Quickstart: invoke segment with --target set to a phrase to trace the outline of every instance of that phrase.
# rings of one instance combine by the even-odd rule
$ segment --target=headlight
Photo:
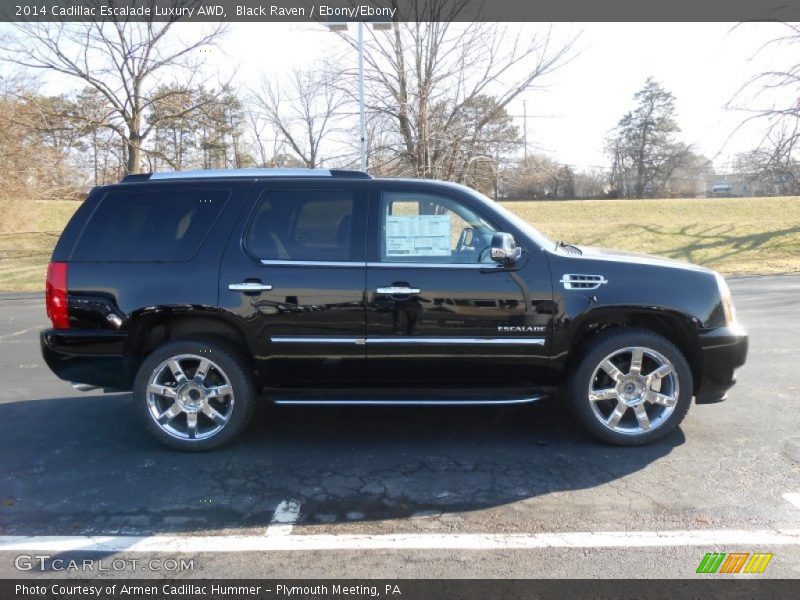
[[[736,313],[731,294],[728,286],[723,276],[718,273],[715,273],[716,280],[718,285],[720,295],[724,314],[727,325],[732,325],[736,323]]]

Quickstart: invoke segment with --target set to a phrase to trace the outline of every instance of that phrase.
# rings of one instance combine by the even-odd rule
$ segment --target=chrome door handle
[[[387,287],[380,287],[376,290],[378,294],[389,295],[413,295],[421,293],[421,290],[418,288],[404,287],[398,286],[389,286]]]
[[[228,289],[231,291],[252,292],[267,291],[274,289],[272,285],[255,282],[245,282],[241,283],[232,283],[228,285]]]

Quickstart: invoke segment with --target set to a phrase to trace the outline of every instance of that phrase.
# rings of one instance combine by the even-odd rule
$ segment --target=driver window
[[[385,262],[444,263],[454,264],[491,263],[490,248],[492,237],[497,229],[477,215],[470,209],[448,198],[422,193],[387,192],[382,195],[382,223],[381,258]]]

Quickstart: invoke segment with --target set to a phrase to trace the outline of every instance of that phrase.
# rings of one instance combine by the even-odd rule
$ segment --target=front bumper
[[[699,337],[703,364],[703,376],[699,387],[696,392],[696,402],[700,404],[718,402],[724,400],[727,392],[736,382],[735,371],[746,363],[748,348],[748,336],[740,324],[726,327],[712,329],[701,333]]]
[[[132,382],[132,366],[124,355],[125,333],[113,331],[74,329],[48,329],[41,332],[40,339],[42,355],[47,365],[59,378],[72,382],[107,388],[122,389],[130,389]]]

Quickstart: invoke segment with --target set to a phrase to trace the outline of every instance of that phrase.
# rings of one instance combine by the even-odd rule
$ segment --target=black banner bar
[[[0,4],[0,21],[65,22],[122,19],[137,21],[161,21],[178,20],[188,22],[299,22],[388,21],[411,22],[443,21],[536,22],[676,21],[693,22],[791,21],[800,19],[800,0],[672,0],[668,2],[648,0],[304,0],[3,0]]]
[[[95,580],[55,579],[0,580],[0,598],[4,599],[117,600],[212,600],[390,600],[499,600],[504,599],[527,600],[554,600],[588,598],[599,600],[646,600],[717,599],[732,600],[760,598],[779,600],[797,597],[797,581],[760,579],[644,580],[345,580],[217,580],[204,579],[188,580],[99,579]]]

